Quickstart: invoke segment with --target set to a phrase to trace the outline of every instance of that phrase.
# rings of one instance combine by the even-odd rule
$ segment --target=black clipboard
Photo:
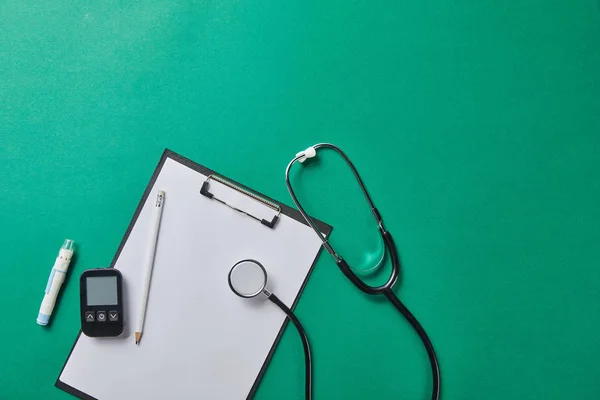
[[[179,154],[166,148],[147,186],[122,239],[116,253],[111,262],[110,268],[114,267],[131,232],[137,221],[143,207],[161,170],[167,159],[171,159],[189,168],[206,176],[218,176],[224,179],[242,189],[253,193],[279,206],[281,210],[281,213],[303,224],[308,226],[300,212],[284,204],[218,173]],[[82,332],[80,330],[57,378],[55,384],[56,387],[84,400],[99,400],[60,380],[60,378],[79,339]],[[276,339],[273,344],[248,395],[246,399],[252,399],[271,359],[275,349],[281,338],[284,331],[290,319],[286,319],[277,335]],[[308,280],[321,253],[323,248],[321,247],[311,266],[298,294],[290,308],[294,310]],[[327,236],[331,233],[332,227],[324,222],[314,219],[315,223],[319,230]],[[202,188],[200,185],[198,188],[199,196]]]

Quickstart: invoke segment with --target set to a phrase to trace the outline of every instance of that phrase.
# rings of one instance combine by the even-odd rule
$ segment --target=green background
[[[291,205],[284,183],[284,167],[295,153],[318,141],[339,144],[354,160],[397,243],[404,265],[397,293],[427,328],[441,360],[443,399],[600,399],[598,333],[600,329],[600,4],[599,0],[445,1],[404,2],[388,1],[145,1],[30,2],[6,0],[0,4],[0,298],[0,399],[70,399],[53,385],[78,332],[78,275],[85,269],[109,265],[164,147],[168,148]],[[363,295],[344,279],[329,256],[322,255],[296,309],[313,342],[316,399],[428,399],[431,381],[426,355],[415,334],[389,304]],[[294,175],[294,182],[311,213],[335,226],[332,239],[339,252],[357,264],[378,244],[368,209],[346,168],[333,154],[324,154],[321,163]],[[260,400],[303,398],[303,357],[297,333],[288,328],[255,398]],[[49,328],[34,323],[50,268],[65,237],[78,241],[77,258]]]

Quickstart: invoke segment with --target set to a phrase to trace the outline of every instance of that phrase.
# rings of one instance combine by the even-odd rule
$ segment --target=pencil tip
[[[135,332],[135,344],[138,345],[139,345],[139,344],[141,337],[142,333],[140,332]]]

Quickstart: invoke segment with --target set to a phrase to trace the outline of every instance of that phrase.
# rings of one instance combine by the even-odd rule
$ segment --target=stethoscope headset
[[[393,287],[398,281],[400,269],[400,261],[397,250],[390,232],[385,229],[381,215],[375,206],[355,166],[344,152],[337,146],[327,143],[319,143],[297,154],[295,158],[291,160],[286,169],[286,185],[292,199],[301,214],[323,243],[323,246],[334,259],[341,272],[360,290],[369,295],[381,295],[387,298],[391,303],[411,325],[418,335],[425,347],[431,365],[432,375],[432,400],[438,400],[440,393],[440,372],[437,358],[433,345],[426,332],[419,322],[393,292]],[[316,156],[319,149],[329,149],[334,151],[342,157],[352,171],[366,199],[378,226],[380,234],[392,264],[390,276],[385,284],[378,286],[372,286],[366,283],[356,274],[351,266],[337,253],[324,235],[320,232],[315,223],[308,215],[300,203],[290,183],[290,172],[293,166],[298,162],[302,163]],[[299,331],[304,348],[306,371],[305,391],[307,400],[312,399],[312,365],[310,347],[306,333],[299,320],[294,314],[277,296],[266,289],[267,279],[266,269],[257,260],[241,260],[233,266],[228,277],[230,287],[234,293],[241,297],[248,298],[254,297],[262,294],[284,311]]]

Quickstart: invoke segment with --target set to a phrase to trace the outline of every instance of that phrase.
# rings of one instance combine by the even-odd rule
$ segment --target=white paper
[[[291,307],[321,247],[321,241],[309,227],[283,214],[275,228],[271,229],[252,219],[200,194],[199,190],[207,177],[168,157],[115,265],[124,278],[126,332],[120,338],[91,338],[81,335],[59,379],[69,385],[100,400],[139,399],[246,399],[286,318],[285,314],[265,298],[243,299],[233,294],[228,285],[227,276],[233,264],[240,260],[249,258],[258,260],[265,266],[269,277],[267,288]],[[146,248],[151,206],[159,189],[166,192],[143,335],[139,346],[135,345],[132,331],[139,307],[143,277],[142,263]],[[239,193],[235,206],[257,207],[255,201]],[[211,180],[211,190],[219,184]],[[275,214],[269,209],[269,220]]]

